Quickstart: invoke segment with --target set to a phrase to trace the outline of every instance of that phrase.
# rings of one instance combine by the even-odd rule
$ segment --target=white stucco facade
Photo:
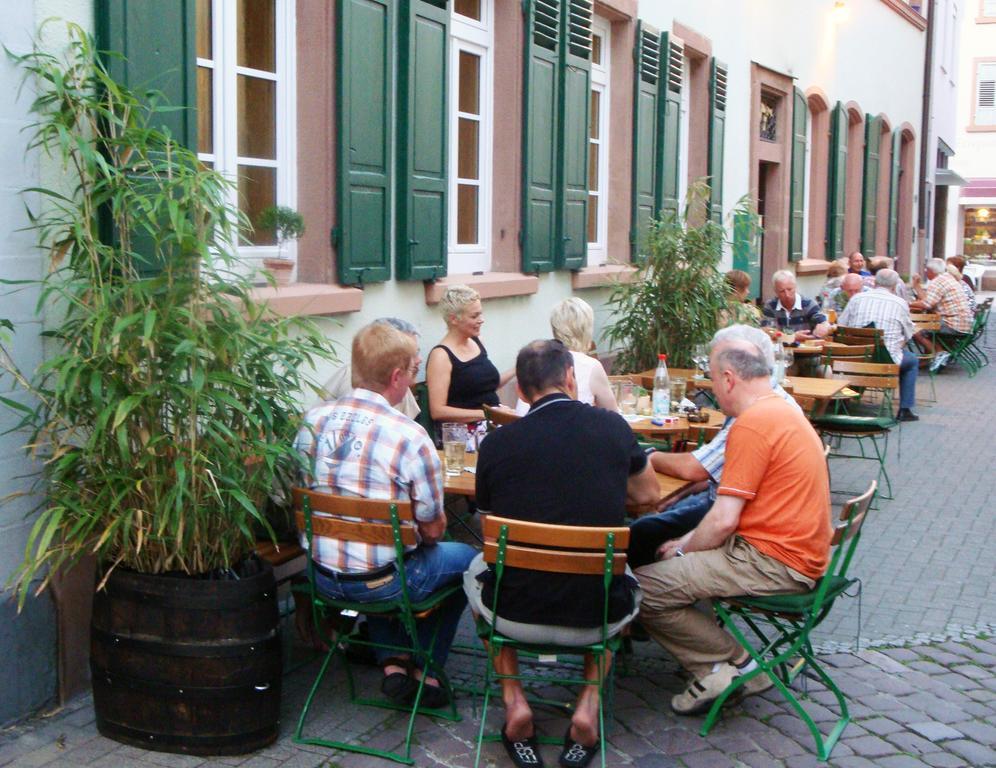
[[[961,42],[958,63],[958,76],[959,86],[955,109],[957,131],[956,156],[951,165],[969,182],[967,186],[959,189],[948,201],[949,219],[946,248],[949,255],[966,253],[965,237],[975,232],[966,233],[965,208],[993,207],[996,220],[996,182],[988,184],[981,180],[996,179],[996,126],[976,125],[975,106],[977,95],[977,75],[980,64],[996,60],[996,19],[986,19],[981,16],[980,4],[974,0],[965,0],[966,8],[961,20]],[[988,248],[968,249],[968,251],[978,250],[980,255],[996,253],[996,245],[989,244]],[[996,235],[996,226],[991,233]]]

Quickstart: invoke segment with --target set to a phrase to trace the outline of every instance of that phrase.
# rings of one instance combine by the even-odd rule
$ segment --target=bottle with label
[[[659,421],[670,414],[670,383],[665,354],[659,354],[659,362],[654,377],[652,403],[652,418]]]
[[[773,388],[781,385],[784,379],[787,366],[781,333],[776,333],[772,341],[774,356],[774,365],[771,378],[771,384]]]

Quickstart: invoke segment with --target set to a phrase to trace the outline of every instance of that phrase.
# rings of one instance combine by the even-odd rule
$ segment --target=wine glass
[[[792,366],[794,362],[794,353],[792,348],[785,346],[783,350],[785,365],[785,373],[786,378],[789,370]]]
[[[708,370],[709,362],[709,348],[707,344],[697,344],[693,346],[692,359],[696,366],[696,371],[695,378],[704,378]]]

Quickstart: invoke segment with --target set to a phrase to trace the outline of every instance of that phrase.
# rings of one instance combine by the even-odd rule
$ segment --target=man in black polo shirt
[[[626,503],[651,504],[659,499],[659,486],[654,472],[628,424],[616,413],[579,403],[571,353],[557,340],[540,340],[521,349],[515,366],[520,397],[532,406],[521,420],[498,429],[482,443],[477,464],[476,497],[479,508],[500,516],[550,524],[589,526],[623,526]],[[508,636],[527,642],[579,644],[599,639],[602,619],[601,576],[543,574],[507,568],[503,578],[497,628]],[[518,680],[502,680],[506,714],[503,741],[515,765],[539,765],[531,711]],[[579,697],[561,756],[561,765],[587,764],[599,747],[597,687],[586,686]],[[634,615],[638,607],[632,577],[622,576],[611,585],[609,613],[610,631],[621,629]],[[490,574],[479,556],[467,571],[465,585],[473,610],[491,620],[492,593]],[[504,649],[495,664],[501,674],[517,674],[515,651]],[[596,679],[598,672],[594,659],[586,659],[586,679]]]

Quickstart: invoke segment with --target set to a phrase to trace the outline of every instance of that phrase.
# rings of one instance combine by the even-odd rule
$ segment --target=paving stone
[[[838,759],[834,756],[835,753],[831,755],[833,765],[836,768],[875,768],[877,763],[863,757],[857,756],[850,756]]]
[[[934,721],[910,724],[909,728],[932,742],[938,742],[944,740],[962,738],[964,734],[957,730],[943,723]]]
[[[782,768],[783,762],[773,759],[769,754],[762,752],[753,752],[749,753],[737,755],[738,761],[749,768]]]
[[[926,764],[915,757],[908,755],[894,755],[876,759],[876,763],[881,768],[926,768]]]
[[[974,720],[961,723],[957,723],[952,726],[955,730],[959,731],[969,738],[983,744],[996,745],[996,726],[994,726],[979,720]]]
[[[872,734],[883,736],[894,732],[903,730],[904,726],[894,721],[884,717],[877,717],[860,721],[860,726]]]
[[[944,752],[936,752],[936,753],[924,755],[921,759],[927,764],[936,768],[961,768],[968,765],[961,757]]]
[[[865,735],[854,738],[848,738],[844,741],[854,752],[858,756],[873,758],[893,754],[896,752],[895,747],[877,736],[871,735]]]
[[[942,750],[941,746],[918,735],[910,731],[901,731],[884,736],[884,738],[894,745],[901,751],[915,755],[919,755],[936,752]]]
[[[636,768],[680,768],[681,764],[676,758],[670,757],[657,752],[642,755],[634,759],[633,764]]]
[[[974,766],[992,766],[996,765],[996,750],[982,744],[968,740],[955,740],[945,743],[945,749],[962,757]]]
[[[681,760],[687,768],[733,768],[735,764],[730,757],[720,750],[709,749],[703,751],[691,753],[682,756]]]

